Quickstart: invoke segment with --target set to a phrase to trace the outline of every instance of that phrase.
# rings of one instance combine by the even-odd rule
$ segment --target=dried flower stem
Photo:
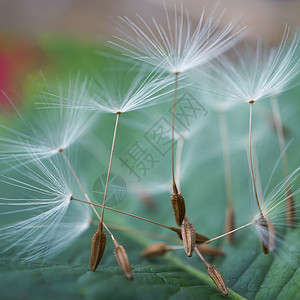
[[[230,232],[235,226],[234,210],[233,203],[232,183],[231,174],[231,166],[230,153],[228,133],[227,122],[225,112],[219,111],[218,116],[219,114],[219,126],[221,135],[222,149],[223,157],[224,173],[225,177],[226,195],[227,204],[226,215],[225,231]],[[232,234],[227,236],[228,242],[232,243],[234,240],[234,235]]]
[[[278,101],[276,96],[273,96],[272,99],[271,103],[273,114],[274,122],[279,143],[280,149],[282,156],[282,160],[284,175],[287,179],[288,175],[288,167],[287,158],[285,150],[285,140],[283,126],[280,115]],[[286,203],[286,213],[287,223],[288,227],[293,228],[295,224],[295,205],[293,197],[291,192],[291,188],[289,183],[287,180],[286,185],[286,192],[287,196]]]

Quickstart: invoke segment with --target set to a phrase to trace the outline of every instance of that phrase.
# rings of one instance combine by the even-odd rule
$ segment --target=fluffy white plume
[[[291,35],[290,28],[286,26],[281,42],[279,46],[269,47],[263,45],[261,40],[258,40],[256,45],[246,43],[240,47],[236,47],[231,57],[223,56],[210,65],[210,72],[202,73],[203,77],[208,74],[210,88],[222,96],[224,101],[237,101],[242,102],[257,101],[275,94],[281,93],[292,87],[292,83],[296,76],[298,76],[300,71],[300,59],[297,50],[299,42],[299,34],[295,34],[290,45],[288,45],[288,40]]]
[[[77,109],[83,99],[88,98],[89,92],[89,87],[86,79],[79,85],[79,76],[76,80],[70,83],[67,91],[60,89],[58,93],[54,95],[49,92],[45,94],[39,93],[39,100],[43,102],[41,104],[48,109],[36,110],[33,116],[27,116],[22,119],[22,130],[17,130],[1,125],[0,140],[0,160],[11,163],[21,161],[23,162],[30,161],[35,157],[41,159],[57,153],[60,148],[65,149],[77,141],[78,138],[89,128],[94,118],[90,113],[83,111]],[[61,99],[65,99],[66,96],[72,104],[72,108],[65,108],[62,103]],[[60,99],[56,103],[58,109],[49,108],[50,104],[54,100]]]
[[[33,260],[48,257],[55,255],[71,244],[77,237],[87,229],[90,223],[91,215],[91,211],[89,206],[82,203],[71,201],[71,196],[83,197],[82,192],[78,188],[75,180],[65,162],[61,160],[61,157],[48,157],[41,160],[33,153],[30,154],[35,157],[32,163],[22,164],[23,166],[12,170],[12,175],[0,175],[0,184],[6,187],[2,191],[0,200],[1,216],[0,239],[0,249],[1,253],[12,251],[16,256],[26,260]]]
[[[175,6],[173,18],[165,6],[165,10],[167,26],[164,26],[153,18],[151,23],[146,21],[140,16],[137,16],[137,21],[132,20],[127,17],[120,17],[121,22],[116,28],[119,34],[114,36],[115,41],[110,41],[110,43],[122,50],[124,54],[134,60],[141,61],[155,67],[171,73],[181,73],[204,64],[213,59],[235,45],[239,38],[239,34],[243,29],[235,30],[235,26],[230,22],[224,29],[221,24],[222,15],[216,18],[212,14],[207,16],[203,11],[197,24],[193,24],[188,12],[181,3],[180,10]]]

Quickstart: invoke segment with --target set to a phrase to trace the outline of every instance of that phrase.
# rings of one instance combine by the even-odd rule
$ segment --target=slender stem
[[[63,149],[59,149],[59,151],[66,162],[71,171],[75,178],[80,188],[84,194],[85,197],[88,201],[88,203],[92,203],[84,188],[79,179],[77,175],[70,162],[66,156],[63,151]],[[93,209],[95,213],[99,219],[100,221],[100,217],[94,206],[92,206]]]
[[[88,204],[98,207],[102,207],[102,209],[105,209],[113,211],[119,213],[136,218],[144,221],[152,223],[159,226],[167,228],[172,230],[172,227],[156,222],[139,216],[125,212],[118,210],[105,206],[91,202],[90,202],[76,198],[72,197],[71,200],[73,200]]]
[[[155,234],[147,232],[130,229],[123,226],[108,224],[109,228],[116,230],[127,232],[132,234],[136,234],[148,237],[154,239],[168,241],[166,242],[178,243],[179,241],[178,239],[170,237],[163,236],[158,234]],[[97,223],[98,224],[93,224],[95,225],[99,224]],[[182,246],[181,246],[179,247],[184,247]]]
[[[101,218],[100,223],[103,222],[104,212],[104,208],[106,200],[107,193],[109,180],[111,169],[112,162],[114,149],[116,136],[118,123],[120,114],[120,112],[118,112],[116,118],[115,126],[114,131],[112,143],[110,157],[108,168],[108,172],[107,175],[105,188],[104,192],[103,205],[101,214]]]
[[[252,121],[252,110],[254,101],[250,101],[249,103],[250,105],[250,109],[249,126],[249,156],[251,171],[252,182],[255,196],[257,205],[260,212],[262,216],[263,216],[262,212],[258,198],[257,192],[254,175],[253,164],[252,158],[251,141]]]
[[[176,155],[176,170],[177,186],[179,193],[180,191],[180,181],[181,163],[181,157],[182,151],[184,140],[184,136],[182,135],[180,135],[179,139],[178,139]]]
[[[197,247],[195,247],[195,249],[193,250],[195,250],[197,254],[207,267],[211,266],[210,265],[204,258],[201,253]]]
[[[242,226],[230,231],[216,237],[209,240],[205,242],[204,243],[204,244],[209,243],[215,240],[219,239],[235,232],[242,229],[250,226],[254,224],[254,221],[253,221],[251,222],[250,222]]]
[[[225,178],[227,205],[228,207],[233,208],[233,200],[232,187],[230,159],[230,153],[229,142],[228,133],[227,122],[225,112],[220,111],[218,115],[219,115],[219,124],[221,136],[222,145],[223,161]]]
[[[176,194],[178,194],[177,185],[176,187],[175,178],[175,173],[174,168],[175,170],[174,153],[174,142],[175,124],[175,116],[176,100],[177,96],[178,80],[178,73],[175,73],[175,79],[174,98],[173,106],[172,119],[172,172],[173,188],[173,192]]]

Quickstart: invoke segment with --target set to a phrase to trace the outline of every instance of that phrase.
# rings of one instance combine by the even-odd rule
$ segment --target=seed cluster
[[[228,293],[226,282],[216,267],[208,262],[204,256],[224,256],[224,250],[207,244],[226,236],[229,243],[235,243],[234,233],[250,226],[256,228],[264,255],[276,250],[278,235],[275,216],[285,214],[284,222],[290,229],[297,226],[297,204],[295,198],[300,190],[293,185],[300,172],[299,167],[289,175],[285,146],[285,137],[280,115],[276,107],[277,99],[272,99],[275,129],[279,141],[285,179],[278,184],[266,199],[259,186],[259,173],[253,156],[252,121],[253,108],[258,100],[272,97],[290,88],[289,83],[299,74],[300,61],[296,51],[299,39],[296,33],[289,48],[287,42],[290,30],[287,25],[279,48],[261,48],[260,43],[251,50],[237,47],[243,38],[244,27],[229,25],[222,27],[219,18],[202,13],[195,27],[182,4],[179,10],[175,7],[173,19],[165,7],[167,23],[165,28],[156,21],[151,25],[140,17],[141,27],[128,18],[121,18],[121,23],[111,44],[122,52],[128,60],[136,60],[139,69],[135,77],[123,78],[126,83],[124,92],[119,81],[104,77],[99,80],[99,93],[88,95],[85,80],[82,89],[78,88],[78,79],[67,95],[55,95],[48,92],[42,93],[45,100],[38,104],[42,112],[51,117],[54,110],[57,118],[49,120],[56,125],[39,131],[32,125],[32,134],[24,134],[3,126],[8,135],[0,135],[1,148],[0,157],[16,170],[20,178],[12,178],[5,169],[1,175],[1,182],[18,190],[20,198],[2,195],[0,204],[14,209],[18,213],[34,208],[38,213],[34,216],[6,226],[0,229],[0,241],[8,241],[13,245],[4,248],[3,253],[16,246],[22,247],[19,257],[29,255],[30,259],[40,259],[52,246],[56,254],[94,223],[98,226],[91,240],[90,269],[96,271],[104,255],[108,236],[115,246],[114,254],[117,262],[127,278],[131,280],[134,276],[126,250],[117,240],[111,230],[131,230],[124,228],[119,228],[110,223],[104,212],[108,210],[165,228],[177,235],[177,245],[168,245],[165,236],[159,236],[160,242],[149,245],[142,253],[143,258],[161,257],[172,251],[183,249],[189,258],[195,253],[206,267],[207,277],[225,297]],[[158,104],[165,96],[173,99],[171,136],[168,141],[172,154],[169,164],[170,168],[172,191],[170,199],[171,205],[168,214],[173,210],[177,227],[159,223],[153,220],[109,207],[106,203],[115,148],[118,141],[119,122],[127,112]],[[207,73],[206,78],[208,90],[218,89],[217,100],[210,103],[219,114],[226,193],[226,201],[224,234],[210,238],[198,232],[188,217],[190,199],[184,198],[180,189],[180,174],[174,174],[180,168],[181,159],[176,159],[175,131],[177,123],[178,92],[196,85],[203,71]],[[81,135],[89,131],[95,118],[90,117],[89,111],[113,114],[115,122],[104,190],[102,199],[96,199],[97,203],[91,201],[89,194],[77,173],[68,150]],[[233,199],[230,150],[225,114],[231,107],[232,100],[246,104],[250,107],[248,153],[251,184],[257,212],[253,219],[236,229],[236,213]],[[24,191],[33,193],[24,200]],[[185,135],[179,131],[180,140],[185,141]],[[227,58],[224,53],[229,50],[233,52]],[[97,223],[92,219],[91,212],[97,217]],[[133,234],[148,234],[136,230]],[[46,122],[46,116],[42,115],[41,120]],[[66,242],[63,236],[71,236]],[[237,55],[231,62],[231,56]]]

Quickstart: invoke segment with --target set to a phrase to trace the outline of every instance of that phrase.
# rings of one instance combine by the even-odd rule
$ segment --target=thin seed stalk
[[[175,73],[175,79],[174,98],[172,115],[172,173],[173,189],[173,193],[178,194],[178,191],[175,180],[175,163],[174,144],[175,126],[175,117],[176,101],[177,97],[178,81],[178,73]]]
[[[253,105],[254,101],[253,100],[249,102],[250,106],[250,110],[249,125],[249,157],[251,172],[252,183],[256,201],[258,208],[262,216],[264,216],[263,215],[258,198],[254,174],[253,162],[252,155],[251,132],[252,134],[252,115]]]
[[[118,124],[120,115],[122,113],[118,112],[117,113],[115,125],[113,137],[110,156],[109,162],[107,175],[105,187],[103,201],[103,205],[101,215],[100,223],[104,222],[103,221],[104,213],[104,207],[105,205],[108,188],[109,180],[111,169],[113,156],[115,144],[116,137]]]
[[[172,207],[177,225],[180,227],[184,219],[186,211],[184,198],[183,197],[178,191],[175,178],[175,161],[174,146],[175,124],[175,117],[176,101],[177,97],[178,81],[178,73],[175,73],[175,78],[174,99],[173,105],[172,120],[172,162],[171,160],[172,172],[173,192],[171,196],[171,201]]]
[[[225,237],[233,233],[250,226],[254,224],[254,221],[250,222],[244,225],[232,230],[229,232],[227,232],[214,238],[208,240],[203,243],[206,244],[219,239],[223,237]]]
[[[272,98],[273,98],[271,102],[272,108],[275,127],[279,143],[280,149],[282,156],[282,160],[284,175],[286,179],[288,176],[288,167],[287,158],[285,150],[285,140],[283,127],[280,115],[277,97],[273,96]],[[287,194],[286,203],[286,215],[287,223],[288,227],[293,228],[295,225],[295,206],[294,199],[292,195],[291,188],[289,182],[287,182],[286,185],[286,196]]]

